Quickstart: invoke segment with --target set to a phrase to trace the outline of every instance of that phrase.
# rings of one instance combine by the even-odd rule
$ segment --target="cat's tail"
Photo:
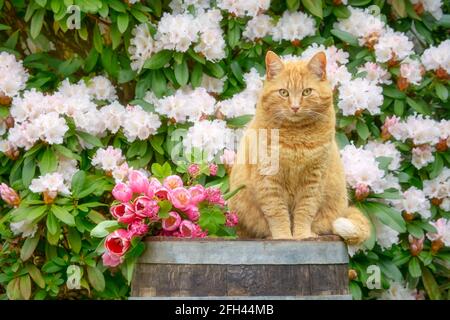
[[[336,219],[332,224],[333,232],[338,235],[344,238],[345,242],[352,245],[360,244],[367,240],[370,236],[371,230],[371,226],[369,221],[364,214],[360,212],[356,207],[350,206],[345,209],[342,216]]]

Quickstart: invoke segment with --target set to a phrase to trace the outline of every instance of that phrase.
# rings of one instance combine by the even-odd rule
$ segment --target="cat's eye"
[[[311,94],[312,93],[312,89],[311,88],[307,88],[303,90],[302,93],[303,96],[307,96]]]
[[[280,89],[279,92],[279,94],[283,97],[288,97],[289,95],[289,94],[288,90],[284,89]]]

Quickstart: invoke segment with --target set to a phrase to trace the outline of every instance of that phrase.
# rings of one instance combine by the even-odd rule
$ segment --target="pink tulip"
[[[200,216],[200,214],[199,210],[197,206],[192,205],[188,207],[188,208],[185,212],[190,221],[194,221],[194,222],[198,220]]]
[[[127,202],[131,200],[133,196],[133,192],[131,188],[127,185],[121,182],[120,182],[115,185],[115,186],[112,191],[112,193],[115,199],[122,202]]]
[[[197,204],[205,200],[206,198],[206,190],[202,185],[198,184],[189,188],[189,192],[191,196],[191,203],[196,204]]]
[[[233,227],[237,225],[238,223],[238,217],[236,213],[234,212],[227,212],[226,215],[226,221],[225,225],[229,227]]]
[[[213,163],[209,165],[209,170],[210,176],[215,176],[217,175],[218,167],[216,164]]]
[[[141,218],[145,218],[147,217],[153,220],[157,220],[158,219],[157,214],[159,210],[159,206],[157,205],[157,201],[154,200],[146,196],[143,196],[136,198],[134,202],[134,209],[137,216]]]
[[[21,201],[20,197],[16,191],[4,183],[0,183],[0,195],[1,199],[7,203],[9,205],[14,207],[18,207]]]
[[[186,238],[202,238],[206,236],[206,232],[203,232],[199,226],[192,222],[188,220],[183,220],[180,225],[179,228],[179,236]]]
[[[200,170],[200,166],[197,164],[191,164],[190,166],[189,164],[188,170],[187,168],[188,173],[191,177],[195,177],[199,174]]]
[[[103,264],[104,266],[109,267],[115,267],[119,265],[123,262],[123,257],[112,254],[110,252],[106,251],[107,252],[104,252],[102,256]]]
[[[179,214],[177,212],[173,211],[169,212],[169,217],[164,219],[162,219],[162,226],[163,230],[168,231],[172,231],[176,230],[179,226],[181,222],[181,218]]]
[[[168,197],[173,206],[178,209],[182,210],[186,210],[191,204],[191,197],[189,191],[183,187],[179,187],[174,189],[169,192]]]
[[[164,200],[168,199],[168,195],[170,190],[164,187],[160,187],[159,189],[155,190],[155,195],[158,199],[163,200]]]
[[[128,224],[132,222],[136,219],[136,214],[135,216],[134,208],[131,204],[127,203],[120,203],[122,204],[115,205],[110,208],[110,212],[112,216],[122,223]]]
[[[128,231],[130,235],[130,237],[136,236],[141,237],[139,236],[143,236],[148,233],[149,227],[146,223],[141,220],[142,221],[135,221],[128,226]]]
[[[153,198],[155,195],[156,190],[160,189],[162,186],[158,179],[154,178],[151,178],[148,185],[146,192],[145,190],[145,195],[150,198]]]
[[[175,175],[170,175],[172,176],[169,176],[164,179],[163,186],[168,189],[173,189],[181,187],[183,187],[183,182],[181,178],[179,176]]]
[[[224,200],[221,192],[220,189],[211,187],[206,189],[206,198],[210,203],[215,204],[222,206],[226,205],[225,204],[225,200]]]
[[[120,257],[124,255],[126,253],[130,246],[130,235],[126,230],[122,229],[118,229],[107,236],[105,240],[105,248],[109,253],[111,255],[115,255]]]
[[[128,184],[131,189],[134,193],[143,193],[147,192],[149,186],[149,182],[147,178],[142,172],[136,170],[132,170],[129,172],[128,179]]]

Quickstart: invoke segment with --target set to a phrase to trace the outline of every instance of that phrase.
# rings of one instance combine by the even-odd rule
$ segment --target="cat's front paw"
[[[278,240],[292,240],[293,238],[293,236],[289,233],[274,233],[269,237],[268,237],[269,239]]]
[[[319,236],[316,233],[312,232],[304,232],[302,233],[294,234],[293,238],[297,240],[302,240],[316,238]]]

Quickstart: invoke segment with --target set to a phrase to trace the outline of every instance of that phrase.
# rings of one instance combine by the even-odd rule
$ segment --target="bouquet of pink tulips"
[[[208,236],[235,236],[234,227],[237,223],[237,215],[226,211],[226,204],[224,196],[218,188],[206,188],[200,184],[185,186],[181,178],[176,175],[168,176],[161,181],[153,177],[149,179],[144,173],[133,169],[128,175],[128,182],[118,182],[112,191],[115,200],[110,209],[111,214],[116,220],[102,221],[92,232],[93,236],[105,237],[102,256],[104,265],[114,267],[122,263],[129,252],[134,258],[142,252],[143,246],[139,240],[146,235],[192,238],[200,238]]]

